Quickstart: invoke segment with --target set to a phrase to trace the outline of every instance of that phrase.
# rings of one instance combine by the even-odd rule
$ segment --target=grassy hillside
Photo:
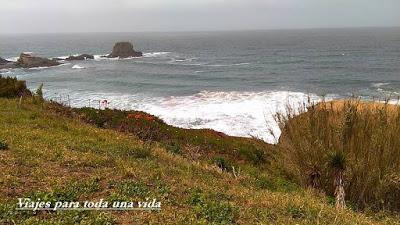
[[[100,110],[92,108],[71,108],[55,103],[46,103],[46,109],[60,116],[78,119],[83,122],[94,125],[100,128],[111,129],[121,132],[133,134],[143,141],[154,141],[162,144],[168,151],[193,159],[198,159],[214,161],[218,161],[225,170],[232,170],[232,167],[242,167],[247,165],[265,168],[271,161],[274,154],[274,147],[260,140],[249,138],[233,137],[208,129],[185,129],[172,126],[167,124],[159,118],[140,111],[130,111],[114,110],[110,109]]]
[[[178,154],[165,145],[165,139],[145,141],[129,132],[121,132],[116,129],[103,129],[87,123],[87,119],[61,115],[48,107],[27,96],[19,105],[19,100],[0,98],[0,137],[2,145],[0,152],[0,224],[186,224],[370,224],[399,224],[398,218],[385,216],[385,214],[374,214],[370,216],[350,210],[335,210],[328,197],[298,187],[272,173],[273,166],[265,167],[250,163],[237,152],[222,152],[238,166],[236,174],[225,169],[222,162],[209,157],[189,157],[185,154]],[[156,199],[162,202],[162,210],[158,212],[141,212],[137,211],[123,212],[23,212],[15,210],[17,197],[27,197],[44,200],[94,200],[103,198],[107,200],[141,200],[147,197]],[[208,152],[219,151],[212,144]]]

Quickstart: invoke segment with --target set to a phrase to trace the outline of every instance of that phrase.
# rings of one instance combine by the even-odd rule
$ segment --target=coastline
[[[252,223],[259,220],[259,208],[267,210],[276,215],[270,221],[281,223],[300,223],[305,219],[312,222],[329,223],[334,218],[340,223],[366,223],[381,224],[394,223],[399,219],[395,213],[380,212],[381,217],[370,217],[350,209],[336,209],[329,201],[332,193],[327,189],[325,194],[312,191],[304,186],[302,182],[291,176],[291,171],[283,165],[293,165],[287,162],[281,165],[287,147],[297,141],[295,133],[285,133],[282,140],[276,145],[271,145],[257,139],[233,137],[211,130],[182,129],[168,125],[155,116],[139,111],[126,111],[109,109],[73,108],[43,99],[41,89],[34,93],[28,92],[21,98],[0,98],[1,109],[0,114],[0,135],[3,148],[0,152],[2,160],[0,177],[5,180],[0,191],[0,197],[5,200],[0,203],[0,211],[14,216],[3,219],[0,216],[0,221],[25,221],[25,219],[63,221],[76,213],[72,210],[66,210],[60,219],[59,214],[47,213],[46,208],[35,214],[28,214],[24,216],[14,211],[15,197],[22,196],[31,199],[46,199],[52,202],[61,198],[67,201],[103,200],[111,202],[127,200],[141,201],[148,197],[161,203],[160,215],[151,213],[142,218],[142,213],[130,213],[122,217],[111,209],[100,213],[101,209],[80,211],[76,220],[102,221],[112,223],[127,223],[125,221],[156,222],[160,219],[171,221],[194,221],[201,217],[205,222],[224,223]],[[302,133],[301,140],[307,140],[308,134],[304,132],[304,119],[310,115],[310,111],[293,117],[286,125],[285,132],[289,130]],[[318,112],[332,105],[337,116],[341,116],[343,107],[348,100],[314,104],[318,118]],[[368,109],[371,104],[361,102],[360,115],[365,115],[362,111]],[[314,212],[318,211],[322,206],[325,212],[316,218]],[[23,179],[31,185],[14,186]],[[299,209],[305,214],[300,218],[296,216]],[[373,104],[372,107],[382,108],[383,104]],[[332,178],[327,177],[329,186]],[[24,85],[16,85],[24,90]],[[304,174],[300,174],[304,178],[308,177]],[[179,213],[178,219],[174,214]]]

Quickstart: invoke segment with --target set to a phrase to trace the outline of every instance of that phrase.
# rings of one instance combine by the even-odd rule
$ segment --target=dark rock
[[[143,56],[143,54],[142,52],[138,52],[133,49],[133,45],[129,42],[119,42],[114,45],[112,53],[107,57],[111,58],[115,58],[117,57],[122,58],[135,57],[139,57]]]
[[[16,63],[12,62],[11,62],[4,64],[0,64],[0,70],[3,69],[12,69],[19,68],[19,67]]]
[[[19,67],[16,64],[16,63],[6,60],[0,57],[0,69],[11,69]]]
[[[10,63],[11,62],[0,57],[0,65],[2,65]]]
[[[81,60],[94,59],[94,56],[93,55],[85,54],[81,54],[83,55],[74,56],[70,56],[66,59],[64,59],[68,61],[77,60]]]
[[[60,65],[60,63],[55,60],[33,56],[29,54],[21,53],[20,57],[17,62],[16,65],[24,68],[44,67],[48,67]]]

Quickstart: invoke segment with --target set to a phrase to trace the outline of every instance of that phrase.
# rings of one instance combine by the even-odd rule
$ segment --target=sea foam
[[[92,107],[98,107],[99,100],[107,99],[111,108],[130,110],[139,110],[147,112],[160,117],[167,123],[178,127],[195,129],[208,128],[234,136],[247,137],[257,137],[262,139],[269,143],[276,143],[277,139],[280,135],[280,130],[278,125],[274,119],[274,115],[278,112],[285,112],[286,106],[290,105],[295,108],[306,102],[309,97],[315,101],[320,101],[317,96],[299,92],[281,91],[249,92],[217,92],[203,91],[196,94],[187,96],[154,97],[116,93],[96,93],[84,92],[80,93],[64,92],[70,96],[72,106],[79,107],[91,106]],[[57,97],[57,95],[47,97]],[[269,132],[272,131],[273,135]]]
[[[170,52],[150,52],[149,53],[145,53],[144,52],[143,57],[158,57],[170,54]]]
[[[85,67],[79,65],[75,65],[71,68],[74,69],[85,69]]]

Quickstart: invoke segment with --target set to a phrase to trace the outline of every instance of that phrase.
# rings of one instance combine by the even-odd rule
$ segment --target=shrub
[[[171,142],[173,143],[168,144],[165,146],[167,150],[168,151],[174,154],[182,154],[181,146],[176,142]]]
[[[151,143],[146,143],[140,148],[136,148],[134,152],[134,157],[138,159],[142,159],[151,158],[152,154],[152,148],[153,148]]]
[[[8,148],[8,146],[6,142],[0,139],[0,150],[7,150]]]
[[[231,172],[232,170],[232,166],[230,162],[226,159],[222,157],[217,157],[213,160],[214,162],[218,167],[224,171]]]
[[[248,148],[250,147],[246,147],[242,148],[239,148],[238,151],[241,156],[245,159],[252,163],[254,165],[261,165],[266,163],[267,162],[266,157],[267,156],[265,151],[263,149],[259,149],[256,147]]]
[[[43,84],[41,84],[37,89],[34,95],[33,96],[33,100],[34,104],[40,104],[44,103],[43,90]]]
[[[335,192],[335,182],[343,177],[346,200],[355,205],[359,209],[369,208],[377,210],[382,209],[400,211],[400,182],[396,181],[400,173],[400,106],[386,104],[362,103],[357,99],[351,99],[343,102],[322,102],[318,104],[309,103],[309,107],[303,107],[300,111],[300,115],[296,117],[293,108],[288,107],[286,114],[277,114],[276,118],[281,126],[282,134],[278,144],[281,154],[280,160],[287,173],[292,180],[302,185],[320,189],[332,196]]]
[[[259,176],[261,177],[256,178],[256,186],[261,189],[267,189],[265,190],[276,191],[277,189],[276,185],[270,178],[263,176]]]
[[[303,209],[292,205],[290,205],[287,207],[287,211],[291,216],[292,218],[297,219],[302,219],[306,218],[306,216],[307,212]]]
[[[27,89],[25,81],[21,81],[17,80],[17,78],[8,77],[4,77],[0,76],[0,97],[12,98],[24,95],[24,94],[28,94],[31,92]]]

